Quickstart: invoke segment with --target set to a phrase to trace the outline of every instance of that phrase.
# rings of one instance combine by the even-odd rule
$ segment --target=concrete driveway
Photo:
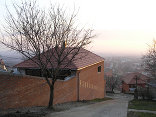
[[[112,95],[108,97],[113,97],[114,99],[115,100],[111,100],[98,103],[89,105],[87,106],[80,107],[74,108],[70,110],[61,112],[52,113],[46,116],[47,117],[127,117],[127,112],[128,102],[131,98],[132,100],[132,96],[122,94],[118,94],[116,95]]]

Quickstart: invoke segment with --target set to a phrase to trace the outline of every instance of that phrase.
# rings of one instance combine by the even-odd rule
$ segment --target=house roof
[[[126,84],[136,84],[136,75],[138,78],[137,83],[140,84],[145,84],[150,78],[140,73],[136,72],[132,73],[129,73],[125,75],[122,79]]]
[[[72,69],[76,70],[79,69],[95,64],[100,62],[104,61],[104,58],[101,57],[87,50],[82,48],[79,53],[75,58],[74,61],[73,61],[67,66],[66,67],[62,65],[61,68]],[[30,59],[26,60],[14,66],[14,67],[19,68],[27,69],[30,68],[32,69],[39,68],[37,64],[35,63]],[[57,64],[58,63],[53,60],[56,58],[52,57],[51,60],[51,62],[55,63],[53,65],[55,66],[52,68],[56,68],[55,67]],[[66,60],[65,60],[66,62],[70,60],[71,58],[71,56],[67,56]],[[48,67],[51,68],[51,66],[49,63]],[[69,49],[71,49],[67,47],[65,50]],[[35,57],[31,58],[34,59],[35,59]]]

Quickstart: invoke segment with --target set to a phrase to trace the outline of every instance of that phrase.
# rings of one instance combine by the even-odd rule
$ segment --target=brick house
[[[66,67],[65,71],[69,71],[61,74],[59,78],[56,82],[54,86],[54,104],[72,101],[83,100],[89,100],[97,98],[101,98],[105,97],[105,88],[106,82],[104,79],[104,59],[101,57],[85,49],[83,49],[80,51],[87,52],[86,56],[81,57],[81,59],[76,59],[76,61],[73,61],[70,65]],[[37,76],[40,76],[40,71],[37,66],[38,65],[34,64],[31,60],[26,60],[14,66],[20,71],[20,72],[24,74],[19,76],[13,75],[14,76],[9,75],[3,76],[5,75],[1,75],[0,90],[0,100],[2,99],[5,101],[0,102],[0,109],[15,108],[23,107],[38,106],[46,106],[48,105],[49,97],[49,88],[44,78]],[[77,57],[82,56],[80,53]]]
[[[122,92],[127,93],[133,93],[136,87],[136,76],[137,78],[137,85],[141,87],[145,87],[147,82],[149,81],[149,77],[146,76],[140,73],[136,72],[132,73],[129,73],[125,75],[122,79]]]

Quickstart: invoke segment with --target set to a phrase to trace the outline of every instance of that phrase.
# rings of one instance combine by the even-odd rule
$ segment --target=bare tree
[[[142,58],[143,62],[142,63],[143,68],[144,66],[145,71],[147,71],[150,75],[152,77],[156,79],[156,40],[153,40],[153,44],[148,46],[150,47],[149,48],[147,52]]]
[[[87,46],[92,41],[90,41],[92,30],[88,29],[89,30],[79,29],[74,25],[75,23],[76,14],[72,13],[71,15],[67,15],[66,11],[60,7],[53,7],[51,4],[51,9],[46,12],[39,7],[36,2],[23,2],[19,5],[15,4],[13,5],[17,15],[14,15],[8,10],[9,15],[6,20],[7,25],[5,26],[5,30],[8,36],[2,36],[5,38],[0,42],[7,47],[20,53],[25,57],[30,60],[40,69],[42,74],[47,82],[50,88],[49,108],[53,108],[54,85],[58,77],[62,70],[66,68],[73,60],[80,59],[76,56],[81,53],[81,49]]]
[[[119,77],[116,76],[108,77],[105,76],[106,82],[106,88],[107,86],[110,90],[111,88],[111,92],[114,92],[114,89],[119,87],[120,83],[120,81]]]

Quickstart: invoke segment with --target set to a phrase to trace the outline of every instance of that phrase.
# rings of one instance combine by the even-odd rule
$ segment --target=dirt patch
[[[39,107],[33,107],[25,108],[13,109],[9,109],[5,111],[0,111],[0,117],[42,117],[46,115],[47,114],[57,112],[68,110],[72,109],[72,108],[88,105],[103,101],[110,100],[112,99],[110,98],[104,98],[100,99],[96,99],[87,101],[88,100],[84,100],[77,102],[69,102],[58,104],[55,105],[53,110],[51,109],[47,109],[49,108],[41,106]]]
[[[45,114],[41,114],[33,113],[10,113],[0,116],[3,117],[41,117],[45,116]]]
[[[10,109],[5,111],[1,111],[0,113],[0,117],[42,117],[46,115],[47,114],[57,112],[68,110],[72,108],[83,106],[95,103],[96,102],[92,102],[82,101],[80,102],[69,102],[55,105],[54,108],[55,109],[49,109],[46,107],[34,107],[24,108],[14,109]]]

